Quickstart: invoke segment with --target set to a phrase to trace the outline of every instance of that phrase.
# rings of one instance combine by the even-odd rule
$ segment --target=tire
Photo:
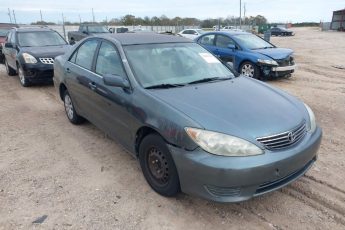
[[[73,124],[79,124],[83,123],[85,119],[77,114],[77,113],[72,102],[72,100],[67,90],[65,90],[63,94],[64,107],[65,109],[66,115],[69,121]]]
[[[5,63],[6,71],[9,76],[13,76],[17,74],[16,70],[9,66],[7,61],[5,57],[4,59]]]
[[[241,75],[243,75],[247,77],[258,79],[260,79],[260,71],[258,67],[254,64],[251,62],[247,61],[243,63],[242,64],[240,68],[240,71],[239,71]]]
[[[141,167],[145,178],[148,183],[154,191],[163,196],[169,197],[177,195],[180,191],[180,186],[179,179],[176,167],[172,157],[168,148],[165,142],[162,137],[157,134],[150,134],[142,139],[139,149],[139,158]]]
[[[19,64],[17,67],[18,71],[18,75],[20,82],[20,84],[24,87],[28,87],[30,84],[28,80],[25,76],[25,73],[23,69]]]

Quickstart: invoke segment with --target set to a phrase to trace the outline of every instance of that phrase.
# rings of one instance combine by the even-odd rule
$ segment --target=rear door
[[[99,78],[92,71],[94,65],[95,55],[97,48],[100,43],[99,39],[91,39],[93,40],[88,40],[79,46],[70,58],[65,65],[66,83],[73,102],[76,108],[78,113],[86,118],[91,121],[95,120],[94,116],[98,109],[92,101],[92,91],[94,87],[92,82],[96,82],[93,80]]]
[[[221,59],[226,62],[234,62],[236,53],[236,49],[231,49],[227,46],[232,45],[236,46],[235,42],[230,38],[227,36],[218,34],[216,37],[215,46],[216,46],[215,50],[215,54]]]
[[[198,43],[211,52],[216,55],[215,53],[216,49],[215,42],[215,34],[210,34],[202,36],[198,39]]]

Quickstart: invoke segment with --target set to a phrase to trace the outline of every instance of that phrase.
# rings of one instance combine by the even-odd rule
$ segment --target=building
[[[345,9],[341,9],[343,10],[333,11],[333,15],[332,20],[330,27],[331,30],[345,31]]]

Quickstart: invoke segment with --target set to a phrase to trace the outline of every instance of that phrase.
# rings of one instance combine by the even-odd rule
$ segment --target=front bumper
[[[54,71],[53,64],[44,64],[40,62],[39,62],[35,64],[23,64],[22,67],[24,71],[24,74],[27,79],[32,82],[51,81],[52,81],[53,75],[54,75]]]
[[[181,189],[185,193],[198,196],[210,200],[221,202],[236,202],[243,201],[262,194],[276,190],[288,184],[302,176],[312,165],[316,161],[317,155],[317,151],[321,142],[322,130],[318,127],[313,134],[307,134],[302,141],[292,148],[280,151],[273,151],[266,150],[265,154],[247,157],[229,157],[212,155],[199,148],[193,151],[187,151],[173,146],[169,146],[172,155],[178,171],[180,181]]]

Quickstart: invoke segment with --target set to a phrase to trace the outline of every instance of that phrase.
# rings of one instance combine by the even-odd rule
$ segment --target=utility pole
[[[82,19],[81,21],[81,17],[79,13],[79,19],[81,25]]]
[[[16,20],[15,11],[13,9],[13,15],[14,23],[17,24]]]
[[[8,13],[10,21],[10,23],[12,23],[12,19],[10,9],[8,7]]]
[[[95,23],[95,17],[93,7],[92,10],[93,23]]]
[[[63,34],[65,39],[66,39],[66,35],[65,26],[65,20],[63,12],[62,14],[62,21],[63,25],[62,23],[63,29]]]
[[[246,3],[244,3],[244,24],[245,26],[246,14]]]
[[[241,25],[242,11],[242,1],[240,0],[240,13],[239,24],[241,30]]]
[[[43,22],[42,11],[40,9],[40,16],[41,22]]]

